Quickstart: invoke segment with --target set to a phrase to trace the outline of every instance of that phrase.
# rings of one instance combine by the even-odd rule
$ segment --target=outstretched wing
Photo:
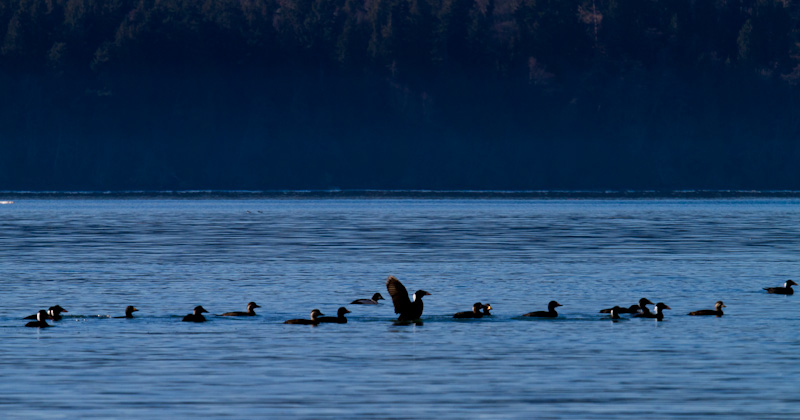
[[[398,314],[406,310],[411,303],[406,289],[398,279],[393,276],[389,276],[386,285],[388,292],[392,298],[395,311]]]

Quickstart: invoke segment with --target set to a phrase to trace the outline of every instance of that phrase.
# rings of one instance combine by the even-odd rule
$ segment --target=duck
[[[131,305],[130,305],[126,307],[124,316],[121,316],[113,317],[118,319],[121,318],[126,318],[131,319],[129,318],[134,318],[133,313],[133,312],[138,311],[138,309]]]
[[[791,295],[795,292],[793,292],[792,285],[799,285],[792,280],[788,280],[783,287],[776,287],[764,288],[767,292],[771,294],[776,294]]]
[[[69,312],[68,311],[59,305],[55,305],[55,306],[49,308],[48,311],[48,319],[50,319],[54,321],[58,321],[62,320],[63,317],[62,317],[61,313],[65,312]]]
[[[386,284],[387,289],[392,299],[395,313],[399,315],[397,321],[401,322],[418,320],[422,315],[424,307],[422,297],[431,294],[426,291],[422,290],[417,290],[409,300],[408,291],[399,280],[393,276],[388,276]]]
[[[491,304],[487,303],[483,305],[483,316],[491,316],[493,315],[489,312],[493,309],[492,308]]]
[[[380,293],[374,293],[371,299],[357,299],[351,302],[351,304],[364,304],[373,305],[378,304],[378,300],[385,300]]]
[[[536,311],[525,314],[521,316],[530,317],[543,317],[554,318],[558,316],[558,314],[555,309],[557,307],[564,306],[555,301],[550,301],[548,304],[548,311]]]
[[[485,314],[480,310],[484,309],[484,305],[479,302],[473,303],[473,311],[467,311],[455,313],[452,318],[464,319],[467,318],[482,318]]]
[[[652,314],[647,305],[650,305],[655,304],[646,298],[641,298],[639,301],[638,308],[639,306],[639,312],[632,312],[636,318],[636,316],[644,315],[642,316],[647,317]]]
[[[184,322],[195,322],[197,323],[206,321],[206,318],[201,314],[209,312],[201,306],[196,306],[191,314],[186,315],[182,320]]]
[[[48,319],[51,319],[55,321],[60,321],[62,318],[61,313],[64,312],[68,312],[68,311],[59,305],[55,305],[55,306],[49,308],[48,313]]]
[[[48,308],[46,312],[46,319],[57,321],[61,320],[63,318],[61,315],[62,312],[69,312],[59,305],[55,305]],[[38,319],[38,313],[36,314],[30,315],[22,319]]]
[[[619,310],[624,309],[617,306],[610,308],[610,319],[615,320],[619,320],[620,318],[619,314]]]
[[[723,315],[722,307],[726,307],[722,301],[717,301],[715,304],[715,309],[711,310],[700,310],[691,312],[687,315],[695,316],[714,315],[718,317],[724,316]]]
[[[337,312],[337,317],[320,317],[316,319],[320,323],[337,323],[342,324],[347,323],[347,319],[345,318],[345,314],[352,313],[344,307],[340,307]]]
[[[255,308],[259,308],[261,307],[254,302],[249,302],[246,308],[246,312],[237,311],[224,313],[219,316],[255,316],[256,314],[254,310]]]
[[[603,313],[611,313],[612,310],[616,310],[617,314],[633,314],[638,313],[640,309],[639,305],[634,304],[628,307],[615,306],[612,308],[603,309],[598,312]]]
[[[643,312],[635,315],[634,317],[645,318],[654,318],[658,320],[658,321],[662,321],[664,317],[663,310],[668,309],[672,309],[664,303],[660,302],[655,305],[656,313],[652,313],[648,310],[647,312]]]
[[[642,298],[638,301],[638,305],[632,305],[626,308],[626,307],[615,306],[615,308],[618,308],[618,313],[623,314],[623,313],[634,314],[641,312],[649,313],[650,312],[646,305],[651,305],[654,303],[646,298]],[[599,313],[610,313],[612,308],[608,308],[606,309],[602,309]]]
[[[318,319],[321,315],[325,315],[318,309],[313,309],[310,315],[310,319],[291,319],[284,322],[284,324],[312,325],[318,325],[320,321]]]
[[[39,310],[36,315],[36,321],[32,321],[25,324],[25,327],[40,328],[45,328],[51,326],[45,321],[48,317],[48,312],[44,310]]]

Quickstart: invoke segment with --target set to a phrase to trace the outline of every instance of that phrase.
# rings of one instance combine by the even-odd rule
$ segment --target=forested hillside
[[[0,0],[0,190],[262,189],[800,189],[800,2],[771,0],[158,0]]]

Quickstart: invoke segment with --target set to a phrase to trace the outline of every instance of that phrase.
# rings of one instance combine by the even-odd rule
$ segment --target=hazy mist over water
[[[540,418],[603,419],[636,416],[651,418],[792,418],[800,416],[797,296],[770,296],[761,289],[796,278],[800,248],[800,202],[797,198],[673,199],[395,198],[200,198],[61,196],[31,198],[23,195],[0,207],[0,334],[0,412],[4,418],[256,417],[275,418]],[[386,276],[396,275],[410,291],[427,289],[423,326],[395,326],[391,301],[371,307],[347,304],[385,290]],[[631,318],[613,322],[597,311],[615,305],[629,306],[642,297],[671,306],[663,322]],[[281,324],[286,319],[307,317],[312,308],[333,316],[340,305],[350,309],[349,324],[312,327]],[[70,312],[48,329],[23,328],[23,317],[58,303]],[[493,304],[493,318],[456,322],[452,313],[469,310],[476,300]],[[551,299],[562,303],[557,320],[520,319],[522,313],[544,309]],[[226,311],[241,311],[249,300],[262,305],[255,318],[235,319],[212,316]],[[688,317],[688,311],[711,308],[718,299],[727,305],[724,317]],[[197,304],[212,313],[205,325],[179,322]],[[134,320],[116,319],[128,304],[140,309]]]

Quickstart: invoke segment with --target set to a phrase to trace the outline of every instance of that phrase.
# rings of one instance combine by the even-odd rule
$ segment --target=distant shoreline
[[[192,190],[170,191],[0,191],[0,200],[27,199],[66,199],[97,198],[120,199],[132,198],[193,199],[249,199],[270,198],[345,199],[372,198],[401,199],[405,198],[414,199],[446,199],[450,198],[467,199],[721,199],[744,198],[800,198],[800,191],[788,190],[677,190],[671,191],[639,190],[577,190],[573,191],[561,190],[506,191],[496,190],[273,190],[263,191],[241,190]]]

